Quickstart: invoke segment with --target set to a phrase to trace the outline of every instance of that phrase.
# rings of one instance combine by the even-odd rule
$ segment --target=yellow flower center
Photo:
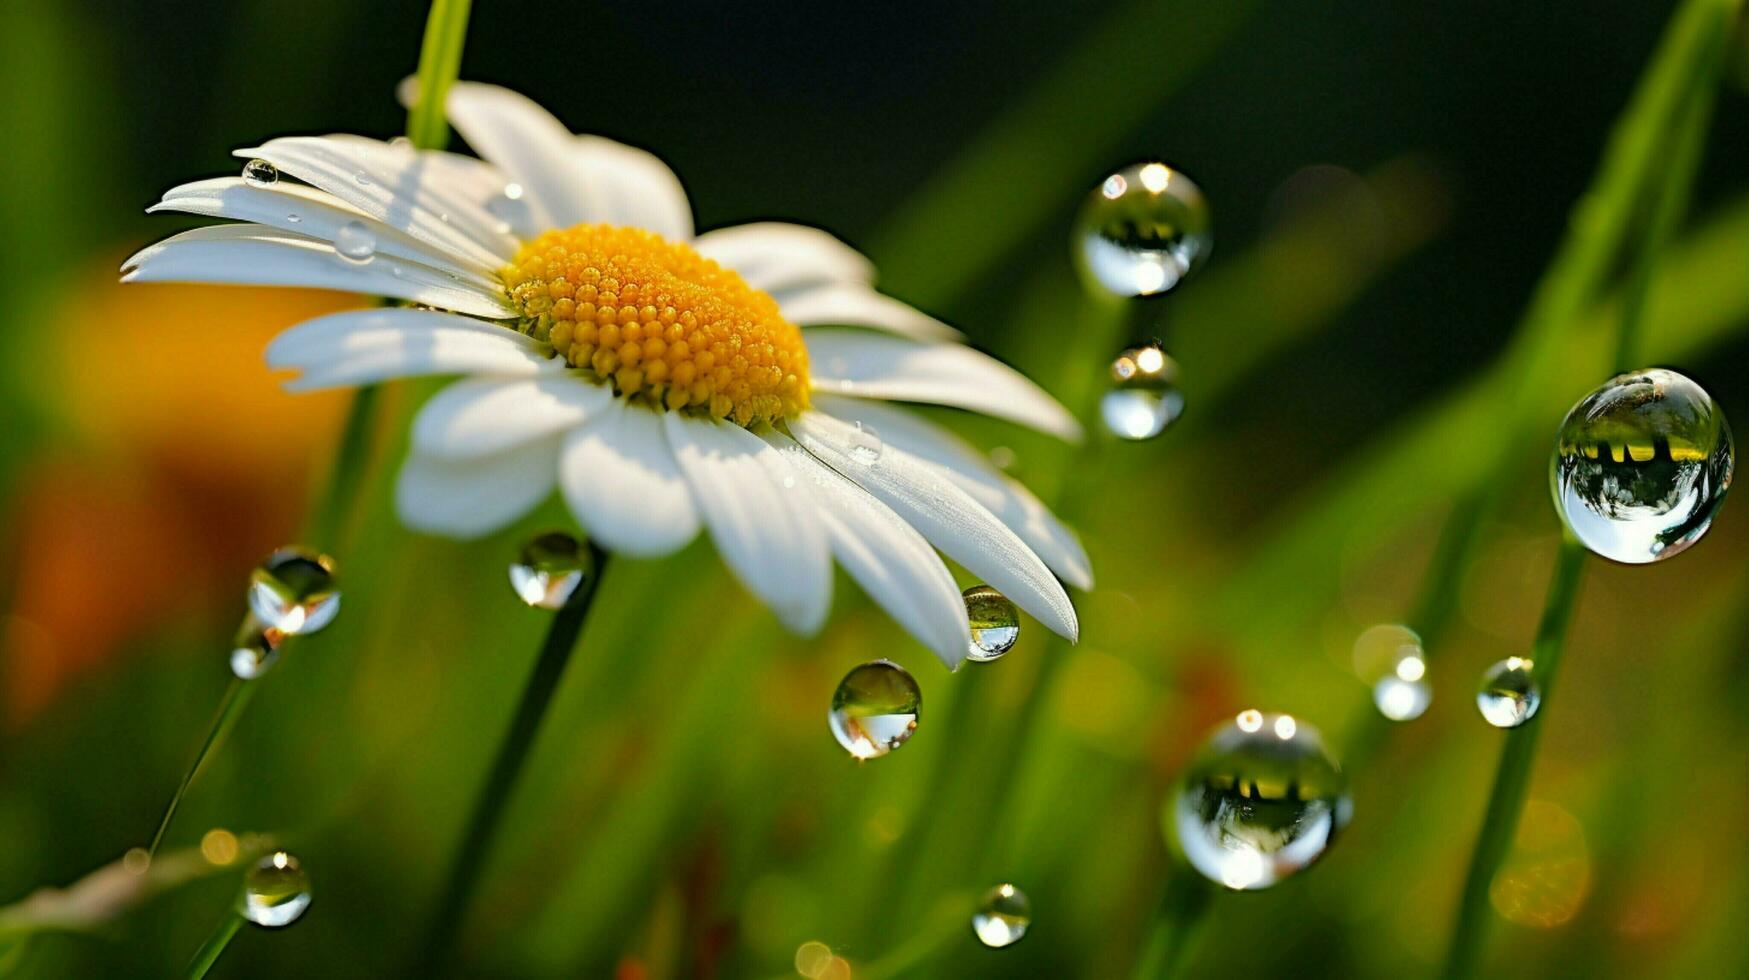
[[[572,366],[589,371],[624,397],[639,399],[657,408],[690,409],[748,426],[796,415],[808,406],[808,358],[799,329],[782,318],[776,300],[690,247],[641,229],[596,224],[549,231],[526,243],[500,273],[527,334],[548,344]]]

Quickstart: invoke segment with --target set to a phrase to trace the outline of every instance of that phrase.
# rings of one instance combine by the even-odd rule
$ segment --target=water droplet
[[[238,913],[253,924],[269,928],[280,928],[292,924],[303,914],[311,902],[310,881],[295,857],[284,851],[276,851],[261,860],[246,874],[243,893],[239,899]]]
[[[288,212],[286,218],[289,223],[301,223],[301,215],[295,212]]]
[[[1726,421],[1716,402],[1695,382],[1671,370],[1651,369],[1616,376],[1580,401],[1563,420],[1551,466],[1551,484],[1557,510],[1577,538],[1594,553],[1618,562],[1640,564],[1664,559],[1683,551],[1706,533],[1730,484],[1734,462],[1734,444]]]
[[[1199,187],[1185,175],[1159,162],[1132,165],[1109,176],[1086,200],[1077,216],[1074,234],[1078,264],[1090,284],[1122,298],[1156,295],[1171,290],[1206,258],[1212,244],[1210,209]]]
[[[845,675],[834,693],[829,714],[829,722],[833,735],[842,747],[857,759],[870,759],[882,756],[904,744],[916,730],[921,703],[920,689],[911,675],[897,664],[884,659],[862,664]]]
[[[129,873],[137,876],[145,874],[149,869],[152,862],[152,854],[144,847],[133,847],[126,851],[122,860],[122,867]]]
[[[276,167],[266,160],[257,158],[249,160],[242,169],[242,179],[248,184],[259,187],[270,187],[277,183],[280,175]]]
[[[848,454],[853,461],[865,465],[872,465],[878,462],[884,450],[884,443],[878,432],[873,426],[857,421],[850,435],[850,444],[848,448]]]
[[[336,586],[333,562],[326,556],[298,547],[287,547],[276,551],[252,573],[248,598],[251,611],[266,625],[288,635],[306,635],[319,631],[333,620],[339,609],[340,593]]]
[[[499,193],[492,196],[486,203],[486,211],[499,220],[499,233],[508,233],[516,226],[528,226],[532,224],[532,214],[529,203],[525,198],[524,190],[521,184],[512,182],[505,185]]]
[[[967,589],[962,593],[971,633],[971,644],[968,658],[981,663],[1000,659],[1015,643],[1020,631],[1018,611],[1012,602],[995,589],[987,585],[980,585]]]
[[[1237,890],[1264,889],[1316,861],[1348,822],[1352,808],[1345,777],[1327,751],[1318,730],[1289,716],[1248,710],[1214,732],[1204,744],[1177,787],[1166,818],[1182,852],[1191,865],[1211,880]]]
[[[351,220],[343,224],[337,231],[334,242],[335,251],[343,259],[354,264],[368,263],[374,257],[377,242],[374,235],[361,221]]]
[[[1178,369],[1176,363],[1156,342],[1123,350],[1113,361],[1110,368],[1112,386],[1100,400],[1101,417],[1107,429],[1114,435],[1131,440],[1144,440],[1157,436],[1182,414],[1185,400],[1177,386]]]
[[[1483,675],[1477,694],[1477,705],[1484,719],[1491,725],[1498,728],[1517,728],[1534,716],[1540,706],[1540,687],[1536,679],[1533,661],[1518,657],[1508,657],[1490,667]]]
[[[355,181],[361,186],[371,186],[373,182],[369,175],[363,171],[357,171],[355,174]]]
[[[588,547],[569,534],[561,532],[539,534],[530,539],[520,551],[516,561],[509,566],[509,579],[514,590],[527,605],[556,611],[568,604],[593,570],[593,557]]]
[[[1432,700],[1432,689],[1426,678],[1426,660],[1419,636],[1407,627],[1397,624],[1382,624],[1365,630],[1356,641],[1353,652],[1355,668],[1360,677],[1371,685],[1375,706],[1388,719],[1395,721],[1413,720],[1425,713]]]
[[[1018,942],[1026,933],[1030,925],[1031,915],[1030,901],[1024,893],[1010,883],[1002,883],[986,892],[972,920],[972,927],[980,942],[989,948],[1003,948]]]
[[[230,665],[234,675],[243,680],[250,680],[260,677],[273,667],[279,658],[280,648],[284,635],[281,631],[261,623],[255,615],[250,615],[239,633],[230,657]]]

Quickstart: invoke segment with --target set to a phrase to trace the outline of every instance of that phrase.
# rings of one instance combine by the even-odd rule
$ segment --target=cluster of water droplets
[[[525,543],[508,569],[509,581],[516,594],[529,606],[551,610],[562,609],[581,593],[582,586],[594,572],[594,556],[587,545],[568,533],[550,532],[536,535]]]
[[[312,902],[310,879],[296,857],[283,850],[277,850],[258,861],[246,874],[242,892],[238,899],[237,912],[247,921],[265,928],[282,928],[296,922],[304,913]]]

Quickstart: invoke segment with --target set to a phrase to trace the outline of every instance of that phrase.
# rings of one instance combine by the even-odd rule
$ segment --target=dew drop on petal
[[[341,225],[336,234],[334,242],[335,251],[343,260],[355,264],[366,264],[374,257],[377,244],[374,234],[360,221],[352,220]]]
[[[870,759],[882,756],[903,745],[916,730],[922,698],[918,685],[909,673],[893,662],[883,659],[861,664],[845,675],[834,693],[829,714],[829,724],[835,738],[845,750],[858,759]]]
[[[1614,561],[1636,564],[1658,561],[1680,553],[1705,535],[1730,484],[1734,463],[1734,443],[1723,413],[1708,393],[1690,379],[1671,370],[1651,369],[1616,376],[1577,403],[1562,423],[1551,465],[1551,487],[1557,510],[1574,535],[1592,552]]]
[[[563,608],[578,594],[581,587],[593,570],[593,556],[588,547],[572,535],[562,532],[537,534],[526,542],[509,568],[510,583],[517,595],[530,606],[552,610]]]
[[[242,178],[246,183],[258,187],[270,187],[278,182],[280,174],[276,167],[266,160],[257,158],[247,161],[242,170]]]
[[[1264,889],[1316,861],[1348,822],[1353,808],[1346,780],[1314,727],[1287,715],[1248,710],[1214,732],[1203,745],[1176,788],[1166,814],[1167,829],[1190,864],[1208,879],[1236,890]]]
[[[1100,401],[1101,418],[1107,430],[1118,437],[1134,441],[1150,439],[1160,434],[1182,414],[1184,403],[1182,394],[1177,386],[1178,370],[1176,362],[1155,342],[1123,350],[1112,362],[1110,368],[1111,385]]]
[[[1504,729],[1515,728],[1525,723],[1535,715],[1540,705],[1541,696],[1533,662],[1519,657],[1509,657],[1494,664],[1484,672],[1477,692],[1477,706],[1484,719],[1492,726]]]
[[[967,658],[980,662],[994,661],[1002,657],[1016,643],[1020,630],[1019,615],[1015,605],[997,590],[987,585],[979,585],[966,589],[962,594],[971,634],[971,643]]]
[[[230,657],[230,666],[234,675],[243,680],[253,680],[263,675],[277,663],[284,634],[280,631],[259,621],[257,617],[251,614],[238,635]]]
[[[371,186],[373,182],[369,175],[363,171],[358,171],[354,174],[356,183],[362,186]]]
[[[340,599],[332,560],[324,555],[294,546],[277,550],[252,573],[248,601],[251,612],[265,625],[288,635],[306,635],[319,631],[330,623],[338,612]]]
[[[884,443],[878,431],[872,426],[857,420],[849,436],[848,456],[855,462],[865,465],[873,465],[879,461],[884,451]]]
[[[294,224],[301,223],[301,215],[295,212],[288,212],[286,216],[287,221]]]
[[[972,919],[972,929],[981,943],[989,948],[1003,948],[1018,942],[1027,932],[1031,919],[1030,901],[1024,893],[1010,883],[1003,883],[992,888],[984,895]]]
[[[280,928],[292,924],[304,913],[311,901],[310,880],[294,856],[282,850],[265,856],[245,874],[244,889],[238,901],[238,913],[248,921],[265,928]]]
[[[1110,175],[1088,196],[1077,217],[1073,236],[1078,265],[1089,284],[1117,297],[1128,298],[1155,295],[1171,290],[1206,258],[1212,244],[1210,208],[1199,187],[1185,175],[1159,162],[1136,164]]]

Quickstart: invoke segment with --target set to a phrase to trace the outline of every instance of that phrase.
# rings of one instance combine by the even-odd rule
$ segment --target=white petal
[[[471,253],[484,262],[508,260],[519,244],[473,195],[471,187],[444,179],[453,173],[453,161],[399,145],[343,134],[323,137],[286,137],[234,152],[237,157],[265,159],[280,170],[317,187],[373,217],[426,243],[460,253]]]
[[[828,393],[949,405],[1020,423],[1069,440],[1080,440],[1081,427],[1065,408],[1027,378],[993,358],[960,344],[927,344],[864,332],[836,330],[812,330],[804,332],[815,389]]]
[[[803,287],[776,295],[785,318],[800,327],[840,326],[866,327],[924,341],[958,341],[962,336],[958,331],[902,302],[882,294],[863,284],[839,282]]]
[[[922,533],[933,545],[993,587],[1054,632],[1075,640],[1078,628],[1075,611],[1066,593],[1036,554],[991,513],[941,474],[940,470],[895,447],[885,446],[874,462],[860,462],[849,454],[856,433],[852,426],[819,412],[809,412],[789,422],[791,433],[811,453],[885,503]]]
[[[588,220],[583,186],[579,178],[574,139],[569,129],[531,99],[503,87],[478,83],[458,82],[449,89],[445,110],[451,122],[471,147],[524,189],[524,199],[535,223],[546,228],[566,228]]]
[[[870,425],[886,444],[896,446],[941,469],[957,485],[1004,522],[1061,578],[1080,590],[1091,590],[1093,582],[1090,561],[1078,538],[1026,487],[996,469],[971,444],[913,412],[874,401],[815,395],[814,407],[843,421],[860,422]]]
[[[867,258],[827,232],[807,226],[780,222],[759,222],[714,230],[698,236],[693,245],[699,253],[735,271],[753,288],[770,293],[797,290],[801,287],[843,282],[867,285],[873,278],[874,268]]]
[[[913,527],[874,497],[821,462],[788,438],[770,431],[764,437],[782,453],[815,497],[833,554],[855,580],[891,617],[953,669],[966,655],[970,645],[969,625],[961,591],[936,552]]]
[[[286,389],[304,391],[423,375],[482,373],[505,375],[527,375],[562,369],[564,362],[548,359],[532,340],[507,328],[465,317],[428,310],[381,308],[332,314],[307,321],[282,332],[267,346],[266,359],[272,369],[301,369],[303,376],[287,384]]]
[[[148,213],[175,211],[258,223],[300,236],[334,242],[348,223],[362,225],[374,240],[376,254],[401,257],[465,277],[482,290],[498,290],[495,272],[502,262],[484,262],[471,255],[427,244],[376,220],[323,191],[284,180],[268,186],[258,186],[235,176],[194,182],[170,189],[159,203],[147,208]]]
[[[690,204],[678,178],[664,162],[647,151],[598,136],[579,136],[576,140],[578,162],[587,196],[589,220],[643,228],[655,232],[671,241],[684,242],[692,238],[694,230]]]
[[[830,552],[815,501],[774,447],[740,426],[668,412],[662,416],[669,441],[722,558],[748,589],[771,606],[788,628],[807,634],[819,630],[829,608],[831,583]]]
[[[435,458],[464,459],[493,454],[529,441],[571,429],[602,413],[613,397],[610,389],[569,374],[514,378],[496,377],[469,378],[446,387],[422,407],[411,430],[414,451]]]
[[[397,510],[404,524],[415,530],[457,538],[474,538],[503,527],[535,507],[552,491],[555,480],[558,439],[544,439],[513,448],[497,455],[468,460],[444,460],[411,453],[403,466],[396,487]]]
[[[395,298],[484,317],[507,318],[516,315],[501,292],[489,291],[429,266],[384,254],[358,264],[341,258],[329,243],[256,225],[235,224],[198,228],[167,238],[136,253],[123,264],[122,282],[189,282],[322,288]]]
[[[698,509],[675,460],[656,413],[611,401],[597,419],[574,431],[566,440],[559,462],[560,485],[569,508],[592,537],[608,550],[640,557],[654,557],[678,551],[696,536],[700,525]]]

